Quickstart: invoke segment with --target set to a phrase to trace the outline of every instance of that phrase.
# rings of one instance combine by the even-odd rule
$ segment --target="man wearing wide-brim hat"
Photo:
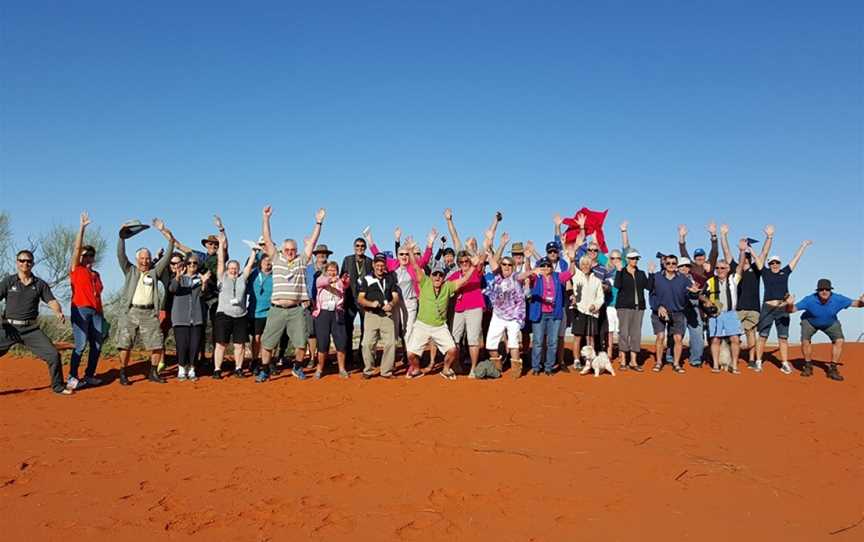
[[[832,341],[832,356],[826,370],[829,379],[843,381],[837,366],[840,360],[844,338],[842,327],[837,317],[841,310],[851,307],[857,308],[864,306],[864,295],[854,300],[840,294],[834,294],[831,280],[822,278],[817,283],[816,292],[805,297],[796,304],[792,295],[787,298],[786,305],[786,312],[804,311],[801,317],[801,332],[802,350],[805,362],[801,376],[806,377],[812,376],[812,336],[818,331],[823,332]]]

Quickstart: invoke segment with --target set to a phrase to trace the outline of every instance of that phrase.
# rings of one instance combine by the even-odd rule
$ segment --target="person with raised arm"
[[[482,292],[488,297],[492,310],[492,314],[485,342],[490,358],[500,372],[503,366],[498,354],[498,346],[506,332],[507,344],[513,376],[517,379],[521,374],[523,365],[520,352],[520,332],[526,318],[526,301],[523,287],[524,281],[530,278],[531,272],[529,267],[518,274],[514,272],[515,265],[512,257],[502,255],[504,248],[509,241],[509,236],[506,232],[502,234],[500,247],[491,257],[492,278]]]
[[[174,298],[171,307],[171,320],[175,338],[178,369],[178,380],[197,380],[195,364],[201,344],[201,337],[203,333],[206,310],[203,300],[203,291],[209,283],[209,271],[201,273],[198,255],[192,252],[186,258],[174,267],[174,275],[167,288]]]
[[[809,240],[805,240],[801,244],[789,264],[783,267],[779,256],[773,255],[768,258],[767,267],[762,269],[762,279],[764,287],[764,298],[757,327],[759,335],[755,366],[754,371],[762,372],[762,358],[767,340],[770,334],[772,327],[776,327],[781,359],[781,371],[785,374],[791,374],[793,369],[788,360],[788,334],[790,318],[786,308],[786,298],[789,293],[789,277],[797,266],[805,250],[813,243]]]
[[[101,297],[103,286],[100,274],[93,269],[97,250],[91,245],[84,245],[85,228],[91,223],[86,211],[81,213],[78,231],[76,235],[70,267],[70,281],[72,294],[70,314],[74,341],[74,348],[71,357],[67,387],[74,390],[89,386],[101,385],[101,380],[95,376],[104,338],[105,322]],[[88,360],[83,377],[78,380],[78,371],[84,350],[89,346]]]
[[[761,254],[753,250],[752,244],[759,242],[754,239],[744,238],[740,239],[738,244],[739,252],[743,250],[743,254],[738,261],[731,259],[733,255],[731,251],[728,239],[729,226],[724,224],[720,228],[720,239],[724,257],[730,264],[730,270],[734,273],[741,267],[736,308],[742,331],[746,338],[747,362],[751,369],[755,367],[757,338],[757,330],[761,301],[760,297],[761,269],[772,245],[774,230],[773,225],[767,225],[764,230],[766,235]],[[739,346],[742,351],[746,348],[739,342]]]
[[[642,370],[638,363],[637,357],[641,349],[641,335],[642,323],[646,307],[645,296],[645,291],[650,289],[648,276],[637,267],[642,254],[630,247],[630,242],[628,230],[628,224],[625,220],[620,228],[627,264],[623,269],[619,269],[615,276],[614,285],[617,290],[616,306],[619,322],[619,366],[622,370],[628,367],[638,372]]]
[[[563,220],[560,214],[553,215],[554,239],[546,244],[546,258],[551,262],[553,272],[561,273],[575,266],[581,256],[581,246],[585,240],[585,225],[587,217],[581,213],[576,216],[576,220],[580,227],[580,231],[576,240],[569,245],[578,247],[575,258],[568,258],[568,251],[564,249],[561,231]],[[566,281],[561,287],[563,292],[566,305],[561,323],[559,327],[557,344],[556,361],[560,371],[567,373],[569,369],[564,361],[566,332],[572,325],[572,285],[570,281]],[[574,366],[580,367],[578,363],[579,357],[574,357]]]
[[[245,357],[245,345],[249,337],[246,286],[256,259],[256,252],[253,248],[241,273],[239,260],[225,261],[227,238],[225,232],[218,235],[219,244],[217,270],[218,275],[217,284],[219,291],[217,309],[214,322],[215,345],[213,379],[222,379],[222,366],[227,345],[232,342],[235,362],[234,376],[240,378],[244,377],[243,364]]]
[[[25,249],[16,253],[16,273],[8,275],[0,281],[0,301],[5,301],[5,309],[0,320],[0,357],[5,355],[15,344],[22,344],[31,350],[34,355],[47,363],[52,391],[57,394],[70,395],[74,392],[64,384],[60,355],[51,340],[39,327],[38,320],[40,301],[46,303],[54,313],[61,325],[66,322],[61,306],[54,296],[48,284],[33,274],[32,270],[35,262],[33,252]]]
[[[126,238],[123,232],[127,225],[121,227],[117,250],[118,262],[125,278],[121,296],[121,314],[117,325],[119,330],[116,339],[116,345],[119,351],[121,364],[119,379],[120,384],[124,386],[132,385],[126,373],[136,336],[140,335],[141,342],[150,353],[151,368],[146,380],[160,384],[167,382],[159,374],[158,368],[163,348],[163,336],[160,328],[159,315],[160,303],[157,283],[170,262],[171,257],[163,257],[153,266],[151,252],[145,248],[140,248],[135,252],[136,262],[133,266],[126,256]],[[166,228],[163,221],[157,218],[152,221],[154,227],[169,240],[165,255],[173,254],[175,239],[171,231]]]
[[[864,294],[854,300],[839,294],[834,294],[830,279],[818,279],[815,293],[808,295],[795,304],[794,296],[787,296],[786,312],[804,311],[801,317],[801,329],[802,351],[804,358],[804,366],[801,372],[801,377],[809,377],[813,375],[812,362],[812,337],[816,332],[821,331],[831,340],[832,346],[831,362],[827,364],[826,374],[829,379],[837,381],[844,381],[843,376],[839,372],[838,365],[840,361],[844,339],[842,327],[837,317],[840,311],[850,307],[859,308],[864,306]]]
[[[419,290],[419,282],[413,268],[410,264],[408,248],[401,244],[401,229],[397,227],[394,233],[398,247],[397,252],[397,258],[386,257],[386,270],[395,274],[400,293],[399,300],[395,307],[394,314],[396,325],[396,337],[403,341],[403,345],[406,349],[406,359],[407,357],[407,347],[417,314]],[[432,256],[434,242],[437,235],[437,230],[433,228],[426,237],[427,244],[423,253],[414,253],[420,267],[425,269]],[[377,255],[382,253],[372,240],[371,231],[367,236],[373,256]]]
[[[217,273],[217,251],[219,247],[219,241],[217,236],[212,234],[199,240],[205,251],[195,250],[175,239],[175,247],[186,256],[194,253],[198,260],[201,273],[208,272],[209,282],[202,291],[205,306],[204,319],[204,331],[201,335],[201,344],[199,350],[199,360],[203,363],[206,357],[206,347],[205,343],[206,329],[209,323],[212,329],[218,304]],[[219,233],[225,233],[225,229],[221,219],[218,215],[213,215],[213,223]],[[215,349],[215,333],[211,333],[211,346]],[[228,260],[228,253],[223,256]]]
[[[592,270],[594,262],[590,256],[584,255],[578,261],[578,267],[574,272],[571,280],[575,301],[575,306],[572,310],[571,315],[573,342],[572,349],[574,361],[574,369],[581,369],[581,345],[583,338],[587,345],[594,347],[595,338],[599,333],[600,314],[604,307],[604,294],[603,283]],[[575,265],[575,250],[571,246],[568,251]]]
[[[678,237],[679,253],[682,258],[686,258],[694,263],[690,272],[693,280],[698,284],[700,288],[704,288],[708,278],[711,274],[719,256],[718,246],[717,225],[713,220],[706,227],[710,237],[710,250],[706,260],[706,254],[704,248],[697,248],[694,252],[691,258],[686,245],[686,238],[688,231],[686,225],[679,225],[678,232]]]
[[[279,345],[283,333],[287,333],[291,344],[294,348],[294,365],[292,374],[300,380],[306,379],[302,367],[308,335],[306,327],[303,302],[309,301],[306,283],[306,267],[318,242],[326,212],[322,207],[315,213],[315,224],[312,233],[306,241],[302,253],[298,253],[297,242],[290,238],[285,239],[278,251],[271,236],[270,219],[272,215],[272,207],[268,205],[262,210],[262,235],[264,239],[264,254],[269,255],[273,263],[273,283],[271,297],[271,303],[261,341],[261,365],[255,382],[266,382],[270,377],[270,364],[274,351]]]
[[[409,367],[405,378],[411,379],[423,376],[420,366],[420,359],[429,341],[433,342],[438,349],[444,353],[444,366],[440,374],[444,379],[455,380],[456,375],[452,368],[458,354],[458,350],[451,334],[447,327],[447,309],[451,298],[455,296],[458,290],[467,283],[478,267],[485,259],[485,255],[476,255],[471,258],[471,265],[458,281],[446,281],[443,267],[435,265],[428,276],[419,265],[414,253],[416,246],[412,241],[409,245],[409,261],[418,279],[420,287],[418,298],[418,314],[408,346]]]
[[[731,269],[731,260],[725,258],[717,261],[714,267],[714,273],[708,279],[704,292],[700,297],[704,311],[708,318],[708,334],[712,356],[712,371],[716,373],[721,371],[720,362],[721,343],[727,339],[730,344],[731,359],[729,369],[734,374],[740,374],[737,366],[740,349],[740,335],[744,334],[737,312],[739,289],[743,269],[743,265],[738,265],[733,273]],[[746,243],[739,245],[739,261],[743,261],[746,257]],[[725,236],[728,231],[728,227],[724,225],[721,229],[721,235]],[[728,252],[728,246],[724,247],[724,253]],[[727,246],[729,241],[723,241]]]

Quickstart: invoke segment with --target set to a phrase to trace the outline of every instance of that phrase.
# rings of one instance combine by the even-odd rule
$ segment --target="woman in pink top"
[[[345,325],[344,302],[344,293],[348,287],[347,277],[339,277],[339,268],[337,263],[331,261],[326,266],[323,273],[316,279],[317,295],[313,314],[314,329],[317,342],[318,364],[315,375],[316,380],[321,378],[330,347],[330,340],[331,334],[337,353],[337,361],[340,378],[348,378],[348,374],[345,368],[345,356],[348,343]]]

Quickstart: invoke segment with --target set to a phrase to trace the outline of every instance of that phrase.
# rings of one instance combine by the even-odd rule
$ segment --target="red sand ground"
[[[47,391],[44,364],[28,359],[0,359],[0,536],[3,540],[86,539],[140,540],[197,538],[204,540],[677,540],[864,540],[864,400],[864,345],[848,345],[843,383],[828,381],[820,369],[811,379],[783,375],[771,365],[760,375],[745,370],[741,376],[690,370],[687,375],[624,372],[615,378],[562,375],[487,382],[428,377],[415,382],[328,378],[302,383],[285,375],[264,386],[249,379],[158,385],[138,380],[127,390],[114,383],[64,399]],[[113,378],[116,361],[102,362]]]

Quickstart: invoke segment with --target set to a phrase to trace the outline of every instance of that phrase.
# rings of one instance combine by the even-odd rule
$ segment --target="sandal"
[[[722,371],[718,368],[716,368],[712,367],[711,370],[712,373],[719,373]]]
[[[622,363],[620,364],[619,365],[619,370],[622,371],[626,371],[628,368],[626,364]]]
[[[628,365],[629,369],[638,372],[643,372],[643,368],[637,364],[633,364],[635,365]]]
[[[737,375],[741,374],[741,371],[736,368],[735,369],[731,369],[728,371],[732,374],[736,374]]]
[[[678,367],[673,367],[673,371],[678,374],[684,374],[685,372],[684,368],[680,366],[676,366]]]
[[[653,368],[652,366],[652,371],[655,372],[660,373],[663,367],[663,365],[661,364],[654,364]]]

